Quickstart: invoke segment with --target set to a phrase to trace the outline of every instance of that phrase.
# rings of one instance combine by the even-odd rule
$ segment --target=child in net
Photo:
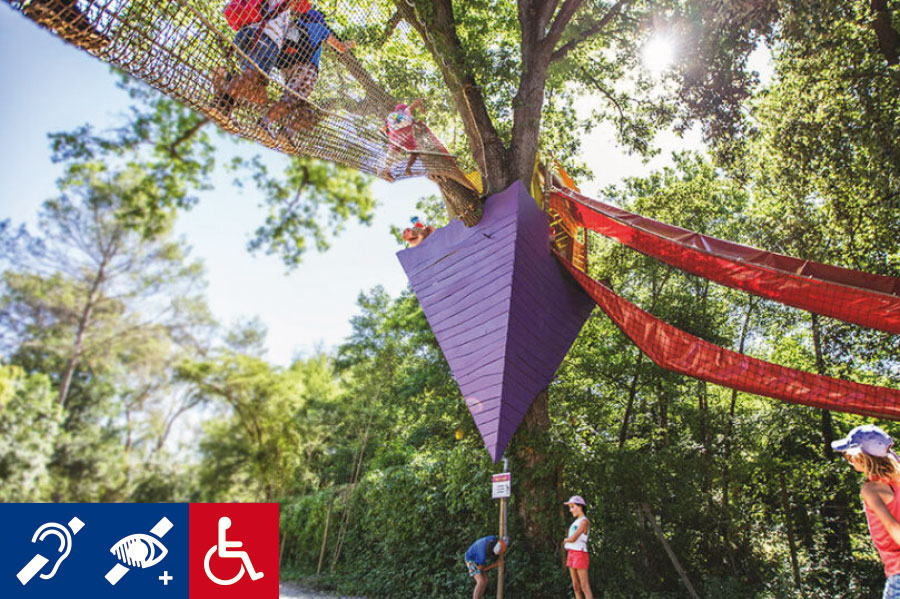
[[[322,114],[306,101],[312,92],[318,79],[319,67],[324,44],[327,44],[340,53],[344,53],[356,46],[354,41],[342,41],[334,35],[323,14],[313,5],[308,11],[300,13],[288,29],[276,65],[281,71],[288,91],[273,105],[269,108],[260,120],[260,124],[274,140],[278,133],[276,122],[283,122],[285,133],[292,134],[296,130],[314,127]]]
[[[266,99],[267,76],[275,67],[283,44],[291,24],[297,15],[308,11],[310,7],[309,0],[263,0],[259,6],[258,21],[255,16],[246,20],[254,21],[240,26],[234,39],[235,46],[245,55],[240,58],[240,71],[236,74],[228,74],[214,73],[214,79],[223,79],[216,86],[220,88],[215,107],[229,117],[237,99],[243,99],[256,104],[264,103]]]

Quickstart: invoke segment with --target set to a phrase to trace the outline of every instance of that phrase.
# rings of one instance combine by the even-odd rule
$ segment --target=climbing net
[[[374,2],[365,7],[339,0],[241,0],[22,0],[11,4],[29,18],[73,44],[110,63],[214,120],[223,129],[288,154],[321,158],[389,180],[418,176],[452,179],[474,190],[444,146],[409,107],[398,111],[398,102],[368,73],[360,58],[378,49],[371,44],[354,45],[344,34],[370,39],[392,34],[409,35],[410,27],[399,27],[392,2]]]

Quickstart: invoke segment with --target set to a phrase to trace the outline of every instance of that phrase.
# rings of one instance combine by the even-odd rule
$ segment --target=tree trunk
[[[826,555],[836,562],[841,562],[849,556],[850,549],[849,522],[850,507],[847,493],[843,491],[843,486],[834,472],[830,469],[826,471],[824,488],[833,490],[833,495],[825,499],[820,511],[825,531],[825,545]],[[831,442],[834,438],[832,416],[830,410],[821,410],[821,432],[823,459],[830,462],[839,455],[831,449]],[[827,377],[827,370],[822,349],[821,326],[817,315],[811,312],[811,320],[817,373]]]
[[[92,284],[87,299],[79,319],[73,344],[61,381],[57,400],[60,405],[65,406],[75,369],[79,363],[83,349],[84,336],[88,327],[99,292],[100,287],[105,279],[105,270],[107,263],[107,257],[105,254]]]
[[[730,499],[731,485],[731,474],[730,463],[732,452],[732,439],[734,432],[734,424],[737,398],[738,394],[737,390],[732,390],[726,431],[724,441],[722,484],[722,510],[721,533],[729,562],[734,574],[738,573],[737,563],[732,544],[732,527]],[[752,314],[756,303],[751,299],[748,304],[747,310],[741,330],[737,351],[743,355]]]
[[[469,147],[478,167],[483,183],[483,193],[487,195],[501,191],[514,181],[511,157],[493,123],[478,84],[467,67],[461,41],[457,35],[451,0],[433,0],[428,3],[414,0],[411,5],[405,0],[396,0],[395,5],[404,18],[418,33],[440,69],[457,111],[461,117]],[[533,131],[536,139],[538,131]]]
[[[627,439],[627,434],[637,390],[640,373],[640,369],[644,355],[643,352],[639,351],[635,366],[635,371],[629,389],[629,394],[625,412],[619,434],[618,447],[618,451],[622,450]]]
[[[873,28],[877,38],[880,50],[887,62],[891,66],[897,66],[900,62],[900,33],[892,26],[892,16],[886,0],[871,0],[870,7],[873,13]]]
[[[786,485],[785,477],[783,471],[779,471],[780,493],[784,512],[786,531],[788,539],[791,563],[795,586],[798,591],[802,593],[801,581],[792,521],[790,515],[790,505]]]
[[[449,218],[460,218],[466,226],[473,226],[479,222],[483,213],[483,207],[482,203],[469,188],[452,179],[444,178],[436,178],[435,181],[441,191]],[[421,155],[423,162],[428,170],[429,159],[438,158]]]
[[[537,133],[540,129],[546,79],[552,48],[548,50],[544,39],[545,21],[534,14],[525,14],[520,2],[520,24],[522,28],[521,52],[522,56],[522,74],[517,92],[513,102],[513,125],[511,137],[512,175],[516,178],[526,181],[530,180],[534,169],[538,143]]]
[[[514,469],[519,472],[514,479],[520,481],[515,497],[516,510],[523,522],[526,541],[532,550],[552,551],[556,545],[553,540],[559,537],[561,491],[560,486],[561,474],[560,465],[551,460],[550,452],[551,440],[549,435],[550,425],[547,390],[543,390],[537,395],[525,416],[522,424],[514,437]]]

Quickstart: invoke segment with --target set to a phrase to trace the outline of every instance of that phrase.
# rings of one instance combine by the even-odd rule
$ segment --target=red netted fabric
[[[733,389],[803,405],[888,419],[900,419],[900,391],[893,389],[858,383],[814,374],[774,364],[723,348],[689,334],[652,316],[577,269],[557,253],[559,260],[598,305],[629,338],[656,364],[666,369]]]
[[[616,240],[629,247],[684,271],[730,287],[801,309],[874,329],[900,334],[900,279],[861,272],[777,254],[711,237],[637,215],[568,190],[551,192],[551,208],[556,202],[568,205],[570,212],[584,227]]]

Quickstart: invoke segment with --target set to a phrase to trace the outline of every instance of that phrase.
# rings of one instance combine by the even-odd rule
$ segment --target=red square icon
[[[243,504],[239,503],[206,504],[191,503],[189,507],[189,595],[191,599],[243,599],[250,597],[257,599],[277,599],[279,595],[279,505],[274,503]]]

